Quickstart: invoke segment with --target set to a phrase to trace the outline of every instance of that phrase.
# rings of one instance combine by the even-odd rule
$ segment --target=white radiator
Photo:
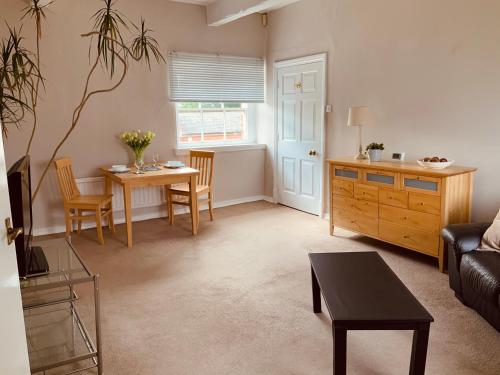
[[[132,208],[141,208],[154,207],[162,205],[166,202],[164,194],[164,189],[161,187],[143,187],[132,189]],[[100,177],[92,177],[90,178],[81,178],[76,180],[79,190],[82,195],[93,194],[104,194],[104,178]],[[112,185],[113,203],[113,208],[117,211],[124,211],[123,191],[122,186],[115,184]]]

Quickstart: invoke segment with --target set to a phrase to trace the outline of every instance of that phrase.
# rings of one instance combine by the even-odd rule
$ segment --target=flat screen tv
[[[29,156],[24,156],[15,163],[8,171],[8,183],[13,227],[19,227],[23,228],[23,232],[16,238],[15,243],[19,275],[21,277],[25,277],[31,274],[36,274],[48,272],[48,264],[42,249],[39,247],[31,247],[33,227],[33,219],[31,193],[31,183],[30,160]]]

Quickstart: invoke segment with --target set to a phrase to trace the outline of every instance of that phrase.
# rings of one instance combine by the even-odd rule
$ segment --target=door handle
[[[14,228],[12,226],[10,217],[5,219],[5,224],[7,232],[7,239],[8,245],[12,244],[19,235],[23,233],[23,229],[22,227]]]
[[[311,156],[317,156],[317,151],[313,149],[309,151],[308,155]]]

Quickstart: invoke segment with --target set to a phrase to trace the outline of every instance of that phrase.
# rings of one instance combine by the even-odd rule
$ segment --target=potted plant
[[[380,161],[381,159],[382,152],[384,149],[384,144],[382,143],[371,143],[366,147],[366,151],[368,152],[369,157],[371,161]]]

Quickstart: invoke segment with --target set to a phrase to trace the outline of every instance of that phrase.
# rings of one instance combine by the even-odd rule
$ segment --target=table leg
[[[344,328],[338,328],[332,327],[333,337],[333,375],[346,375],[346,359],[347,347],[347,330]]]
[[[103,192],[107,195],[112,195],[112,181],[109,177],[105,176],[104,179],[105,187],[105,191]],[[111,212],[107,217],[107,224],[110,230],[114,231],[114,226],[112,222],[113,221],[112,217],[113,213]],[[112,210],[112,202],[108,207],[108,208]]]
[[[196,192],[197,180],[197,176],[192,176],[191,175],[189,184],[190,188],[190,203],[192,223],[192,231],[193,235],[196,235],[198,231],[198,218],[199,214],[198,207],[198,198]]]
[[[123,187],[124,203],[125,217],[126,223],[127,243],[127,247],[132,247],[132,221],[131,208],[132,210],[131,203],[131,189],[129,185],[124,183]]]
[[[409,374],[412,375],[424,375],[425,371],[428,342],[429,336],[430,324],[422,324],[418,329],[414,330],[413,341]]]
[[[167,217],[170,223],[171,216],[170,209],[169,195],[168,192],[171,187],[171,185],[169,184],[164,186],[164,190],[166,206],[166,211]]]
[[[112,194],[112,180],[108,177],[106,175],[104,179],[105,183],[105,194],[109,195]]]
[[[322,310],[321,305],[321,296],[319,284],[316,277],[315,273],[312,267],[311,268],[312,289],[313,303],[313,309],[314,313],[321,313]]]

